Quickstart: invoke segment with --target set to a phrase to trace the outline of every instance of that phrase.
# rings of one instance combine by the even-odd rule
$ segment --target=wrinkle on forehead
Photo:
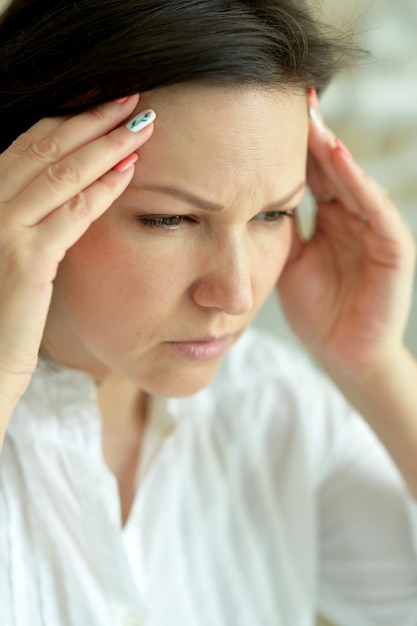
[[[294,188],[303,177],[305,169],[308,124],[305,96],[298,92],[288,92],[230,86],[216,87],[187,85],[157,90],[144,94],[139,103],[139,111],[148,107],[154,108],[157,114],[154,136],[140,150],[142,161],[139,167],[147,177],[147,162],[155,179],[159,174],[170,183],[190,182],[190,190],[221,204],[240,201],[242,195],[265,196],[265,203],[272,201]]]

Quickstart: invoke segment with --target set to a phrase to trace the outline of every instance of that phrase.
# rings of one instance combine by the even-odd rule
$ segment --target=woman
[[[416,507],[417,486],[416,365],[402,341],[410,300],[415,251],[412,237],[388,197],[358,167],[345,147],[323,123],[314,86],[322,90],[338,65],[342,46],[329,37],[301,4],[283,1],[211,1],[39,2],[13,1],[0,24],[2,133],[0,231],[0,370],[1,424],[5,438],[1,457],[0,554],[2,624],[23,626],[27,624],[272,625],[299,626],[312,623],[318,609],[340,624],[415,624],[417,606]],[[302,358],[270,338],[246,329],[275,285],[291,325],[344,396]],[[307,184],[318,199],[317,231],[309,243],[300,241],[293,218]]]

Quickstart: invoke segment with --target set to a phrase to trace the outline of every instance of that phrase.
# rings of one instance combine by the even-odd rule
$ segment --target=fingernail
[[[135,164],[138,160],[139,158],[138,154],[134,153],[131,154],[131,155],[127,157],[116,165],[113,169],[115,171],[120,172],[120,173],[125,171]]]
[[[125,103],[129,98],[129,96],[121,98],[115,100],[116,103],[121,104]]]
[[[318,95],[316,90],[314,86],[308,86],[307,91],[309,98],[311,106],[318,111],[320,107]]]
[[[140,131],[153,122],[156,118],[156,113],[152,109],[148,109],[143,111],[130,120],[126,125],[127,129],[135,133]]]
[[[347,160],[353,160],[353,157],[351,153],[345,145],[340,139],[336,139],[335,143],[336,149],[338,149],[343,155]]]
[[[317,110],[312,107],[309,107],[309,113],[310,117],[315,125],[322,134],[326,134],[326,130],[324,124],[320,115]]]

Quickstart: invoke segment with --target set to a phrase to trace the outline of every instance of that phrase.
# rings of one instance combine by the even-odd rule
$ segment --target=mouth
[[[209,336],[170,342],[166,342],[176,355],[189,361],[198,362],[207,361],[221,358],[228,350],[232,343],[232,335],[226,335],[219,337]]]

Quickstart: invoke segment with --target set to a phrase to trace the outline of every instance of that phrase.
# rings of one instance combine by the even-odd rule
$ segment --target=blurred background
[[[321,9],[325,21],[345,29],[350,25],[358,33],[359,43],[371,52],[370,58],[361,61],[353,68],[341,75],[322,97],[321,106],[326,119],[336,134],[342,138],[363,168],[376,178],[394,200],[417,239],[417,0],[310,0],[316,11]],[[296,341],[281,314],[275,296],[271,298],[257,318],[256,325],[292,342]],[[406,336],[407,345],[417,357],[417,283],[416,279],[413,308]]]

